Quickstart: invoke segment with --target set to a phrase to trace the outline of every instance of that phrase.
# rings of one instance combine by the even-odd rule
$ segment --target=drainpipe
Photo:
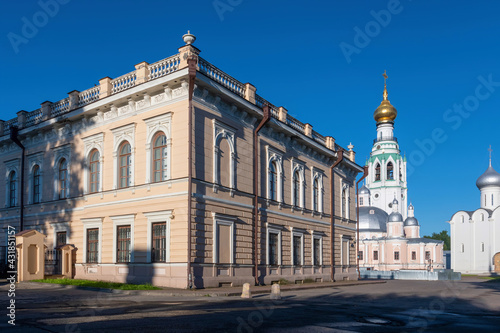
[[[254,271],[255,285],[259,285],[258,276],[258,242],[259,238],[258,229],[258,181],[260,177],[258,179],[258,133],[266,123],[270,120],[270,116],[269,105],[265,104],[263,107],[263,114],[264,116],[260,123],[254,131],[253,138],[254,138],[254,142],[253,146],[254,150],[253,167],[253,173],[254,185],[253,183],[254,201],[253,205],[254,207],[253,219],[254,231]]]
[[[335,266],[334,256],[334,212],[334,169],[344,158],[344,149],[340,148],[337,154],[337,159],[330,169],[330,178],[331,182],[330,195],[331,199],[330,206],[330,213],[331,217],[330,226],[330,235],[331,233],[330,242],[331,270],[330,274],[332,283],[334,280],[334,264]]]
[[[24,176],[25,154],[25,148],[22,144],[18,138],[18,128],[13,126],[14,127],[10,127],[10,139],[17,145],[21,148],[22,152],[21,160],[20,179],[20,231],[23,231],[24,221]]]
[[[192,103],[194,92],[194,88],[196,76],[197,64],[197,59],[191,57],[188,61],[189,92],[188,95],[188,208],[187,206],[188,212],[187,216],[188,222],[187,259],[187,269],[188,285],[191,290],[193,286],[193,278],[191,270],[191,234],[192,230],[191,226],[192,220],[192,214],[191,210],[192,206],[192,133],[192,120],[194,109]]]
[[[357,242],[357,251],[356,256],[357,260],[356,261],[358,273],[358,280],[360,279],[359,258],[359,248],[360,244],[359,233],[359,197],[358,186],[360,182],[368,176],[368,166],[364,166],[363,175],[356,183],[356,189],[357,209],[357,238],[356,236]]]

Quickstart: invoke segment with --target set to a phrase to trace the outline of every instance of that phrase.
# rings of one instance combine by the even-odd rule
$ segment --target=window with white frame
[[[134,226],[135,214],[128,214],[130,215],[111,216],[113,223],[113,243],[115,247],[116,251],[113,251],[113,263],[125,263],[134,262]]]
[[[313,206],[312,209],[317,212],[323,213],[323,175],[322,171],[313,167],[312,170],[312,183],[313,187],[312,192],[312,202]]]
[[[84,180],[84,194],[102,192],[103,160],[103,149],[104,133],[99,133],[82,139],[85,146],[85,157]]]
[[[17,198],[18,194],[18,182],[17,180],[19,172],[20,167],[20,159],[16,159],[5,162],[6,173],[5,174],[5,207],[16,207],[18,200]]]
[[[102,243],[102,218],[86,218],[81,220],[83,227],[83,250],[84,254],[83,263],[101,263],[101,257],[102,253],[101,249]]]
[[[50,224],[53,230],[53,243],[54,247],[58,247],[57,246],[66,244],[68,240],[68,237],[71,236],[69,223],[65,222],[54,222]]]
[[[147,262],[170,262],[170,227],[173,214],[173,210],[150,212],[144,213],[148,221],[147,234],[148,243],[147,244],[147,251],[146,258]]]
[[[113,187],[114,189],[131,187],[135,184],[134,180],[135,146],[135,123],[127,125],[123,126],[111,130],[114,137],[114,141],[113,158],[115,174]]]
[[[235,129],[214,119],[213,122],[213,184],[228,186],[233,189],[236,187],[236,169],[235,171],[236,162]],[[222,177],[228,176],[229,185],[222,181]],[[223,141],[225,147],[228,147],[229,151],[223,151],[221,148]],[[227,165],[221,165],[223,158],[223,154],[229,158],[224,158],[224,162],[229,164]],[[221,170],[228,170],[228,174],[224,175]],[[224,143],[227,142],[227,145]]]
[[[171,172],[170,168],[171,160],[171,148],[172,144],[171,133],[171,121],[172,115],[170,112],[144,120],[147,128],[146,147],[146,183],[152,183],[164,181],[170,179]]]
[[[323,240],[322,236],[312,234],[312,264],[315,266],[319,266],[323,264],[323,249],[322,251],[323,245]]]
[[[283,176],[282,153],[276,150],[269,146],[266,146],[267,154],[267,199],[277,201],[280,203],[284,202],[283,201],[282,186]]]
[[[70,179],[71,175],[70,171],[71,151],[71,147],[69,144],[63,146],[57,147],[53,149],[55,158],[53,167],[54,173],[54,200],[63,199],[69,198],[70,192]]]
[[[271,227],[267,226],[266,249],[266,265],[275,266],[281,265],[281,236],[282,232],[281,228],[275,227]]]
[[[234,244],[235,222],[238,217],[217,213],[212,213],[213,221],[213,263],[226,264],[234,264]]]
[[[28,204],[36,204],[42,202],[42,178],[43,174],[42,170],[44,157],[43,159],[44,152],[39,152],[28,156],[29,177],[28,182]]]
[[[304,173],[305,167],[304,163],[300,161],[293,157],[291,161],[292,168],[291,172],[292,176],[292,186],[291,191],[292,195],[292,199],[291,201],[293,206],[297,207],[304,208],[305,204],[304,203],[305,198],[304,194],[305,190],[305,177]]]

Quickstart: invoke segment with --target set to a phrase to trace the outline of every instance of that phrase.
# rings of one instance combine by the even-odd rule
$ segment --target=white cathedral
[[[451,269],[464,273],[500,273],[500,174],[491,166],[491,147],[489,167],[477,180],[476,185],[480,191],[480,208],[473,211],[459,211],[454,214],[449,222],[451,229]]]
[[[431,239],[420,238],[420,228],[418,220],[414,216],[414,208],[412,204],[408,206],[406,170],[406,159],[402,157],[397,139],[393,134],[397,111],[389,102],[386,84],[384,84],[383,100],[374,113],[374,117],[377,127],[377,133],[368,162],[369,174],[366,180],[366,184],[359,190],[359,266],[368,269],[386,271],[406,269],[426,270],[443,269],[443,242]],[[387,79],[385,72],[383,77]]]

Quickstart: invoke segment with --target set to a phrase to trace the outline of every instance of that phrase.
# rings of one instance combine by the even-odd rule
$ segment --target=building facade
[[[76,248],[75,278],[137,283],[149,282],[157,285],[182,288],[239,285],[245,282],[267,284],[283,278],[296,283],[304,280],[325,281],[357,278],[354,246],[356,227],[354,179],[363,169],[354,162],[354,151],[344,151],[332,137],[319,135],[311,126],[291,117],[283,107],[276,107],[258,95],[253,85],[241,83],[200,57],[200,51],[192,45],[196,37],[188,33],[178,54],[152,64],[144,62],[137,64],[134,71],[114,79],[107,77],[99,80],[99,85],[82,92],[74,91],[61,101],[42,103],[41,108],[31,112],[20,111],[15,119],[0,122],[0,173],[5,175],[5,191],[0,192],[0,200],[6,204],[0,211],[1,230],[6,234],[8,224],[20,229],[35,229],[46,235],[46,244],[49,249],[72,243]],[[0,239],[0,246],[6,245],[6,236]]]
[[[500,273],[500,174],[491,166],[491,155],[489,166],[485,172],[477,180],[476,185],[480,191],[480,207],[474,211],[459,211],[454,214],[450,220],[451,238],[451,269],[464,273]]]
[[[383,100],[374,113],[374,117],[377,127],[377,137],[374,141],[371,153],[367,163],[369,175],[366,179],[366,184],[359,190],[359,240],[358,255],[360,268],[384,271],[408,269],[425,270],[439,269],[444,268],[443,261],[443,242],[420,237],[420,225],[414,214],[414,208],[412,204],[407,207],[407,198],[406,161],[401,155],[398,142],[393,133],[394,129],[394,121],[397,115],[397,110],[389,102],[386,84],[384,84]],[[384,79],[388,78],[384,72]]]

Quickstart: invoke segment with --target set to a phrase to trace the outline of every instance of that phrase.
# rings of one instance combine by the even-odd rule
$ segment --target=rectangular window
[[[131,253],[130,249],[131,233],[131,229],[130,225],[126,226],[118,226],[117,229],[118,238],[117,239],[117,262],[121,263],[125,263],[130,262],[130,257]]]
[[[314,238],[314,245],[313,243],[314,249],[314,264],[315,266],[319,266],[321,263],[321,239],[317,238]]]
[[[426,251],[425,254],[425,260],[430,260],[431,258],[431,253],[430,251]]]
[[[360,260],[364,260],[363,257],[363,251],[359,251],[358,254],[358,259]]]
[[[87,229],[87,258],[86,262],[89,263],[97,263],[98,261],[98,249],[99,235],[99,231],[98,227],[93,229]]]
[[[302,264],[302,237],[300,236],[293,236],[293,265],[297,266]]]
[[[400,255],[399,251],[395,251],[394,254],[394,260],[400,260]]]
[[[411,258],[412,260],[416,260],[416,251],[412,251]]]
[[[41,195],[40,190],[41,189],[40,182],[40,176],[39,174],[35,174],[35,175],[33,178],[33,203],[40,203],[40,199]]]
[[[373,260],[378,260],[378,251],[373,251]]]
[[[279,257],[278,246],[279,248],[279,234],[275,233],[269,233],[269,245],[268,243],[269,249],[269,265],[278,265]]]
[[[363,197],[360,197],[360,202],[359,203],[362,207],[363,203]]]
[[[66,244],[67,240],[66,237],[66,231],[62,232],[57,232],[56,237],[56,247],[59,247]]]
[[[151,252],[152,250],[151,256],[152,262],[166,262],[166,222],[161,222],[159,223],[152,223],[152,245]]]

